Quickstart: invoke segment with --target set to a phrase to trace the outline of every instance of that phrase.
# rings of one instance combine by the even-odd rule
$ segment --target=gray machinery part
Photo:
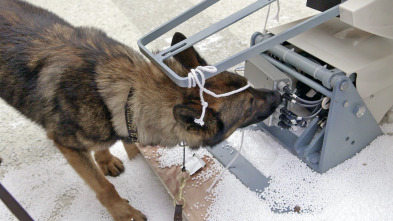
[[[371,142],[374,138],[382,133],[378,125],[357,92],[351,81],[339,72],[327,70],[317,65],[309,70],[305,67],[307,60],[301,59],[298,64],[292,66],[298,66],[308,74],[322,81],[323,85],[295,71],[290,67],[262,53],[270,49],[272,54],[276,50],[279,57],[280,49],[280,44],[295,36],[315,27],[339,15],[339,6],[336,6],[297,24],[286,30],[262,41],[253,38],[255,44],[248,48],[214,65],[217,69],[217,73],[205,73],[206,79],[240,63],[247,60],[246,74],[255,86],[261,85],[268,88],[276,88],[280,82],[291,84],[291,78],[301,81],[323,94],[331,99],[328,117],[324,123],[322,119],[314,118],[304,132],[299,137],[288,130],[284,130],[274,126],[268,126],[262,122],[249,128],[255,130],[264,130],[284,145],[287,149],[307,163],[310,167],[319,172],[324,172],[352,156]],[[219,0],[205,0],[144,36],[138,42],[140,50],[172,80],[181,87],[185,87],[189,84],[187,78],[180,77],[164,64],[164,60],[169,58],[256,11],[275,1],[273,0],[259,0],[249,6],[163,51],[155,55],[145,47],[146,45],[217,2]],[[252,190],[259,192],[269,185],[269,179],[248,162],[244,157],[240,156],[229,169],[246,186]],[[225,167],[237,152],[225,142],[214,147],[208,149]],[[284,59],[290,63],[289,59],[286,55]],[[264,77],[268,81],[260,81]]]
[[[268,88],[275,89],[283,77],[281,73],[279,78],[272,78],[271,73],[277,74],[278,70],[272,71],[272,67],[268,65],[259,65],[267,62],[273,65],[278,69],[302,82],[331,99],[328,116],[327,119],[322,119],[314,118],[306,129],[299,137],[290,131],[281,129],[274,126],[268,126],[262,122],[258,126],[265,131],[274,137],[286,148],[305,162],[310,167],[318,172],[323,173],[348,159],[357,153],[378,136],[382,134],[381,129],[357,91],[350,79],[341,72],[336,70],[332,71],[292,51],[281,45],[277,45],[267,51],[286,63],[282,63],[264,53],[246,61],[245,76],[250,79],[270,79],[260,83],[252,81],[256,87],[264,86]],[[322,85],[309,78],[306,78],[291,67],[295,67],[303,71],[314,79],[322,82]],[[255,34],[252,40],[256,43],[264,39],[262,35]],[[272,82],[270,86],[266,85],[267,82]],[[329,91],[330,87],[333,91]]]
[[[241,182],[251,190],[255,192],[259,192],[265,189],[269,184],[269,178],[265,176],[240,154],[237,159],[233,163],[229,169]],[[237,154],[237,150],[230,146],[225,140],[219,144],[213,147],[206,147],[209,152],[224,166],[228,165],[233,158]],[[255,127],[251,129],[258,129]]]
[[[332,7],[337,5],[341,3],[341,0],[307,0],[306,6],[307,5],[309,7],[319,11],[324,11],[331,8]]]

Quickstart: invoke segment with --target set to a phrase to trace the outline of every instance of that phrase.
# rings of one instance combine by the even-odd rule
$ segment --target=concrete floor
[[[137,50],[137,40],[144,34],[200,1],[198,0],[64,0],[29,0],[27,1],[50,10],[77,26],[92,26],[102,29],[112,37]],[[0,181],[5,180],[12,176],[10,172],[36,165],[41,162],[47,162],[60,161],[59,167],[67,167],[66,173],[72,171],[61,158],[57,150],[41,128],[27,120],[4,102],[0,100],[0,154],[3,160],[0,170]],[[196,45],[196,47],[210,63],[214,63],[235,53],[249,46],[250,36],[256,31],[262,31],[264,21],[267,9],[263,9],[233,26],[215,35]],[[256,0],[225,0],[197,16],[191,21],[184,24],[159,39],[148,47],[152,49],[160,49],[169,45],[173,31],[180,31],[189,36],[247,5]],[[28,209],[36,208],[32,215],[40,220],[65,220],[63,217],[65,208],[69,208],[73,198],[68,194],[64,194],[55,200],[57,204],[47,216],[45,212],[46,204],[42,202],[42,211],[33,206],[34,202],[24,199],[23,192],[16,194]],[[280,22],[269,21],[268,28],[317,13],[305,6],[306,0],[281,1]],[[23,177],[12,178],[14,187],[9,187],[15,193],[20,186],[22,188],[34,180],[36,176],[51,176],[51,174],[39,173],[32,173]],[[71,191],[86,191],[86,188],[78,184],[77,188]],[[143,159],[137,159],[133,164],[144,164]],[[0,204],[0,212],[7,213],[4,205]],[[151,177],[152,182],[160,183],[154,179],[154,173],[146,175]],[[102,214],[103,220],[111,219],[107,214]],[[168,210],[168,215],[172,213],[171,206],[162,210]],[[94,199],[93,193],[88,193],[88,199]],[[10,221],[15,219],[4,214],[0,217],[7,217]],[[271,15],[276,12],[276,6],[273,5]],[[162,202],[170,202],[169,197]],[[101,207],[93,203],[96,207],[91,208],[93,209]],[[36,183],[37,190],[41,186]],[[153,216],[154,211],[147,215]],[[160,193],[166,193],[163,188]],[[75,175],[72,179],[78,179]],[[150,200],[155,201],[154,197]]]

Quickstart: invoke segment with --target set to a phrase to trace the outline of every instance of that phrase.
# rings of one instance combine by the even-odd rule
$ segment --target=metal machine
[[[251,37],[251,47],[214,65],[217,69],[217,73],[206,73],[206,79],[246,60],[245,75],[254,86],[279,90],[286,100],[269,119],[254,126],[249,129],[265,131],[275,138],[286,148],[305,162],[309,167],[318,172],[323,173],[353,156],[382,133],[378,123],[393,105],[393,16],[390,12],[393,7],[393,2],[389,0],[350,0],[341,2],[336,0],[326,1],[310,1],[312,6],[323,11],[318,15],[271,29],[268,35],[256,33]],[[138,44],[142,52],[168,75],[178,86],[187,87],[187,78],[181,78],[164,64],[164,60],[182,51],[261,8],[271,4],[275,0],[259,0],[245,8],[167,49],[155,54],[149,51],[145,46],[160,36],[217,2],[219,0],[205,0],[140,39]],[[230,169],[246,186],[255,191],[262,190],[267,186],[269,179],[252,166],[245,158],[240,156]],[[230,162],[236,151],[225,142],[216,147],[207,149],[225,166]],[[295,126],[304,128],[301,134],[296,134],[289,129]]]

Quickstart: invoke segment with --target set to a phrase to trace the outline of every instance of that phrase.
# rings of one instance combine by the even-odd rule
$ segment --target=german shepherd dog
[[[228,97],[216,98],[206,95],[205,100],[209,103],[204,120],[204,126],[195,123],[193,119],[199,117],[202,109],[198,88],[187,89],[177,86],[159,69],[134,50],[110,38],[103,32],[93,28],[75,27],[48,11],[19,0],[0,0],[0,96],[9,104],[33,121],[45,128],[48,136],[75,170],[95,192],[99,201],[105,206],[115,220],[147,220],[144,215],[119,196],[114,186],[106,179],[105,175],[117,176],[124,171],[123,163],[110,153],[108,148],[118,140],[122,140],[130,159],[138,153],[137,144],[129,142],[125,113],[125,104],[129,103],[133,126],[137,128],[139,145],[150,145],[173,146],[184,140],[191,147],[212,146],[224,140],[237,129],[260,121],[269,116],[280,103],[281,97],[278,92],[251,88]],[[206,61],[191,47],[167,61],[168,66],[181,76],[186,76],[191,68],[207,65]],[[243,77],[229,72],[224,72],[207,80],[204,87],[219,94],[237,89],[247,84],[247,80]],[[186,38],[181,34],[177,33],[173,36],[172,45]]]

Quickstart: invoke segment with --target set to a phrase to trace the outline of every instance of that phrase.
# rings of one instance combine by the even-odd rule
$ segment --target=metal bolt
[[[343,104],[344,109],[345,108],[349,106],[349,102],[348,101],[344,101]]]
[[[355,115],[359,118],[363,116],[364,115],[366,111],[366,107],[361,105],[356,105],[354,109],[354,111]]]
[[[349,86],[348,81],[344,81],[340,83],[340,87],[339,87],[341,91],[345,91],[348,87]]]
[[[322,101],[321,105],[323,109],[327,110],[328,108],[329,110],[330,102],[330,98],[326,97],[322,100]]]
[[[285,92],[284,89],[285,86],[288,86],[288,83],[283,81],[280,81],[277,85],[277,89],[281,92]]]

